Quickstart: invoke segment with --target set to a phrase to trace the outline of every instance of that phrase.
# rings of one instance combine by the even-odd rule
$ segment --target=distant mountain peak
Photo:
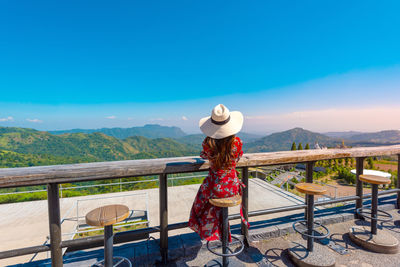
[[[246,144],[245,145],[249,152],[258,152],[279,151],[290,150],[293,142],[297,144],[302,143],[304,147],[308,143],[310,146],[316,143],[326,146],[331,146],[339,144],[338,139],[331,138],[322,134],[306,130],[300,127],[296,127],[288,130],[271,134],[253,142]]]

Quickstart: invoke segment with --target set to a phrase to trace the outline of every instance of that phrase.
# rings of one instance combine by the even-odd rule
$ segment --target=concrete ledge
[[[181,235],[182,243],[183,241],[184,254],[185,256],[189,256],[197,254],[197,252],[201,249],[202,245],[202,242],[198,234],[196,233],[191,233],[189,234],[185,234]]]
[[[306,241],[302,240],[293,244],[288,250],[290,258],[295,262],[297,266],[302,267],[335,267],[335,259],[331,250],[323,246],[318,243],[314,243],[314,250],[311,252],[307,250],[306,245]]]
[[[399,241],[388,232],[389,231],[378,229],[376,235],[372,235],[370,231],[370,226],[354,226],[350,228],[349,235],[352,241],[358,245],[364,248],[378,253],[393,254],[398,253],[399,249]]]
[[[178,236],[173,236],[168,238],[168,259],[172,260],[176,260],[177,259],[185,256],[184,252],[184,248],[182,240],[180,235],[176,235]]]

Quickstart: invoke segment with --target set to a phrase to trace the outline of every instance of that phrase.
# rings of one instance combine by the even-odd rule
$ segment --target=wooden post
[[[398,161],[397,176],[397,188],[400,189],[400,154],[396,155],[398,156]],[[400,209],[400,192],[398,192],[397,195],[397,208]]]
[[[313,181],[313,169],[315,162],[313,161],[306,163],[306,182],[308,183],[312,183]],[[305,197],[305,206],[306,204],[305,213],[305,220],[307,220],[308,208],[307,209],[308,203],[308,199],[309,198]]]
[[[248,221],[248,203],[249,187],[248,189],[249,183],[249,174],[248,167],[244,167],[242,170],[242,181],[245,186],[245,188],[243,188],[242,197],[242,206],[243,216],[246,221]],[[249,246],[249,235],[247,225],[245,225],[242,221],[241,223],[241,232],[244,237],[244,242],[247,247]]]
[[[52,267],[59,267],[63,266],[63,261],[61,245],[62,238],[61,237],[60,211],[59,196],[59,188],[57,183],[51,183],[47,185],[48,209],[49,224],[50,240],[50,244]]]
[[[364,182],[360,181],[359,176],[363,174],[363,170],[364,166],[363,165],[365,157],[357,157],[356,160],[356,195],[360,198],[356,200],[356,210],[363,207],[363,183]],[[356,213],[356,218],[360,219],[363,217]]]
[[[159,179],[159,193],[160,225],[160,251],[162,259],[162,264],[166,264],[168,260],[168,196],[167,192],[168,188],[167,179],[167,174],[160,174]]]

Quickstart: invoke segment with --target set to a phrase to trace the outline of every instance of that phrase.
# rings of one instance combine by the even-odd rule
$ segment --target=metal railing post
[[[313,170],[315,162],[316,161],[306,162],[306,182],[309,183],[313,183]],[[305,197],[305,206],[306,204],[305,213],[305,220],[307,220],[308,208],[307,209],[308,203],[308,199],[309,198]]]
[[[168,197],[167,192],[168,188],[167,179],[167,174],[160,174],[159,179],[159,193],[160,225],[160,251],[162,259],[162,263],[166,264],[168,260]]]
[[[307,162],[306,165],[306,182],[308,183],[312,183],[313,181],[313,169],[315,162],[313,161],[311,162]]]
[[[364,166],[363,165],[365,157],[357,157],[356,160],[356,195],[360,198],[356,200],[356,210],[363,207],[363,183],[359,178],[359,176],[363,174],[363,170]],[[360,219],[363,217],[355,213],[356,218]]]
[[[397,188],[400,189],[400,154],[396,155],[398,156],[398,160],[397,177]],[[397,208],[400,209],[400,192],[397,192]]]
[[[246,221],[248,221],[248,202],[249,188],[248,190],[249,182],[249,172],[248,167],[244,167],[242,170],[242,182],[245,186],[245,188],[243,188],[242,197],[242,206],[243,216]],[[249,246],[249,235],[247,225],[245,225],[242,221],[241,223],[241,233],[244,237],[244,242],[246,246]]]
[[[60,211],[59,196],[59,187],[57,183],[51,183],[47,185],[48,209],[49,223],[50,241],[51,259],[53,267],[59,267],[63,266],[63,261],[61,243],[62,240],[61,235]]]

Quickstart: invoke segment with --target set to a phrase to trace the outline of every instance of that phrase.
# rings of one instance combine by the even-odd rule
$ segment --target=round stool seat
[[[240,195],[235,195],[235,196],[224,198],[214,199],[210,199],[209,202],[213,205],[219,207],[232,207],[241,204],[242,199]]]
[[[328,191],[322,186],[317,184],[311,183],[299,183],[295,185],[295,188],[301,193],[303,193],[309,195],[322,195]]]
[[[384,184],[390,184],[391,182],[392,181],[388,178],[382,177],[383,176],[369,175],[360,175],[359,178],[361,181],[366,182],[371,184],[375,184],[379,185]]]
[[[127,206],[123,205],[106,205],[108,206],[103,206],[95,209],[86,214],[86,223],[91,226],[108,226],[118,222],[122,221],[127,218],[129,214],[129,210]]]

